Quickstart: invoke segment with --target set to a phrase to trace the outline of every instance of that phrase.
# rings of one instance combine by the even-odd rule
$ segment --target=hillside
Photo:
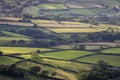
[[[115,15],[119,15],[120,7],[119,0],[83,0],[85,1],[81,0],[59,0],[61,1],[55,0],[33,0],[35,1],[29,0],[25,0],[21,1],[17,0],[1,0],[0,7],[0,14],[4,16],[5,15],[9,15],[10,17],[10,15],[18,17],[18,16],[23,15],[28,15],[34,17],[38,17],[47,16],[45,15],[50,16],[62,16],[66,14],[66,15],[70,15],[72,16],[78,14],[76,15],[83,16],[89,16],[87,15],[94,16],[108,15],[112,16]]]
[[[0,80],[120,80],[120,0],[0,0]]]

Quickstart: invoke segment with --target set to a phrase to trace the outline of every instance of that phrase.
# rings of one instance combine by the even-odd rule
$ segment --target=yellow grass
[[[101,29],[97,28],[96,29],[92,28],[46,28],[48,29],[55,32],[60,33],[86,33],[99,32],[103,31],[105,29]]]

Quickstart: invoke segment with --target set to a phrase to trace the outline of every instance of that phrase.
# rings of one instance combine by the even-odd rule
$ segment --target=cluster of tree
[[[33,40],[32,42],[28,44],[28,46],[35,47],[48,47],[55,46],[61,43],[59,41],[51,40],[43,40],[45,41],[41,40]]]
[[[0,32],[0,36],[5,36],[5,35],[1,30]]]
[[[49,76],[53,77],[57,75],[57,72],[53,72],[55,71],[51,72],[46,70],[41,70],[43,69],[39,66],[34,66],[29,69],[31,73],[35,74],[43,75],[41,76],[49,77]],[[40,73],[41,74],[39,74],[39,73]]]
[[[14,65],[7,66],[5,65],[0,65],[0,75],[4,75],[9,76],[16,78],[23,78],[24,76],[24,72]]]
[[[103,61],[99,61],[97,65],[94,65],[90,71],[82,70],[78,73],[78,80],[120,80],[120,68],[114,67],[112,67]]]
[[[80,43],[87,42],[88,41],[87,36],[80,36],[80,34],[72,34],[70,37],[70,38],[69,42],[72,43]]]
[[[108,42],[112,42],[116,40],[120,40],[120,33],[116,33],[102,32],[98,32],[94,33],[91,33],[87,35],[87,38],[90,40],[97,42],[98,40],[98,42],[101,41]]]
[[[2,50],[1,52],[0,50],[0,56],[4,55],[3,54]]]
[[[26,45],[26,41],[24,40],[17,40],[19,41],[15,40],[12,40],[10,43],[10,45],[15,46],[25,46]]]
[[[32,47],[49,47],[59,45],[61,43],[59,41],[51,40],[36,40],[38,39],[29,41],[21,40],[13,40],[11,41],[7,44],[5,45],[10,46],[20,46],[23,47],[21,46]]]
[[[56,36],[52,33],[48,34],[43,32],[44,31],[38,30],[30,29],[27,29],[23,30],[19,30],[19,32],[18,33],[29,36],[36,39],[55,39],[59,37]]]

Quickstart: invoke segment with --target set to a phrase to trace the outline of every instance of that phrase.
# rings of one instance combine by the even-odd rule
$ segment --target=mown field
[[[29,53],[36,52],[37,50],[44,51],[48,51],[53,49],[43,48],[37,48],[23,47],[0,47],[0,51],[4,52],[4,54],[10,54],[8,55],[12,54],[16,54]]]

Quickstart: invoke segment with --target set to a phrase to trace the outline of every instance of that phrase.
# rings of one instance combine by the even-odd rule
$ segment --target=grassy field
[[[36,50],[44,51],[48,51],[53,49],[41,48],[37,48],[23,47],[0,47],[0,51],[3,51],[5,55],[6,54],[16,54],[20,53],[20,54],[24,53],[28,53],[38,51]]]
[[[15,62],[19,61],[19,59],[8,57],[4,56],[0,56],[0,64],[4,64],[7,65],[15,63]]]
[[[57,4],[48,3],[44,4],[40,4],[35,7],[37,7],[41,9],[48,10],[56,10],[67,9],[67,7],[66,7],[62,4]]]
[[[116,66],[120,66],[119,60],[120,62],[120,57],[119,56],[107,55],[95,55],[93,56],[86,57],[76,60],[82,62],[96,63],[97,63],[97,61],[103,60],[104,61],[111,65]]]
[[[116,54],[120,54],[120,48],[110,48],[112,49],[107,49],[102,51],[102,53],[111,53]]]
[[[21,26],[32,27],[34,25],[31,23],[19,22],[14,22],[4,21],[0,21],[0,24],[5,24],[14,25]]]
[[[93,52],[82,51],[72,50],[67,50],[63,51],[50,52],[39,54],[41,55],[49,57],[57,58],[62,59],[68,60],[73,59],[77,57],[84,56],[89,54],[93,54]]]

